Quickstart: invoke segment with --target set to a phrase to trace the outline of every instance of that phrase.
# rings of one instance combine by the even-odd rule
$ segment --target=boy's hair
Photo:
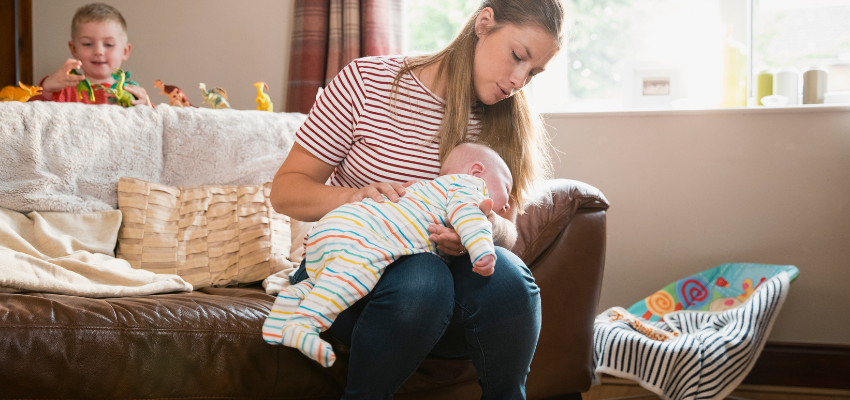
[[[490,168],[502,168],[510,173],[510,169],[498,153],[490,147],[485,144],[476,142],[467,142],[455,146],[443,162],[440,171],[440,175],[443,175],[454,169],[476,161],[482,161]]]
[[[102,3],[93,3],[81,7],[77,9],[72,20],[71,33],[71,39],[74,40],[78,32],[78,26],[83,23],[94,22],[104,23],[107,22],[115,22],[120,25],[124,33],[126,40],[127,34],[127,25],[125,20],[119,11],[115,7]]]

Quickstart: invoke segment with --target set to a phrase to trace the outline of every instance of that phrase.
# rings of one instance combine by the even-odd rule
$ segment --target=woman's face
[[[479,38],[475,52],[473,76],[476,95],[479,101],[491,105],[513,95],[531,81],[533,76],[544,71],[547,64],[556,54],[559,49],[556,39],[548,32],[534,25],[520,27],[508,24],[494,31],[490,29],[495,26],[491,8],[485,8],[479,15],[476,25],[476,32]]]

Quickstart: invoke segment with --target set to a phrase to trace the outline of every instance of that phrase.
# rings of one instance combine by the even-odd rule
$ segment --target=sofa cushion
[[[175,187],[124,177],[118,183],[118,201],[123,220],[118,236],[117,256],[126,260],[134,267],[158,273],[177,274],[197,289],[209,286],[228,286],[261,281],[271,274],[292,266],[288,259],[291,243],[289,217],[275,212],[269,202],[270,184],[239,186],[193,186]]]
[[[338,399],[344,386],[344,365],[326,370],[293,348],[269,345],[262,340],[261,327],[274,299],[257,288],[250,292],[241,288],[220,288],[217,292],[235,291],[234,295],[211,295],[199,292],[103,299],[35,293],[25,294],[0,294],[0,365],[4,366],[0,378],[0,398],[29,398],[75,399],[88,398],[131,399],[243,398]]]

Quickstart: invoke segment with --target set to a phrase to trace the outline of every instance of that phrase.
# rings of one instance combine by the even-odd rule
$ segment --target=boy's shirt
[[[91,102],[86,92],[82,93],[82,98],[80,98],[79,93],[76,86],[70,86],[58,92],[53,92],[51,98],[48,98],[42,95],[32,96],[29,101],[43,101],[66,102],[71,102],[91,104],[110,104],[108,100],[111,96],[106,90],[109,86],[101,84],[92,84],[95,100],[96,101]],[[39,82],[39,86],[41,86],[47,77],[45,77]]]

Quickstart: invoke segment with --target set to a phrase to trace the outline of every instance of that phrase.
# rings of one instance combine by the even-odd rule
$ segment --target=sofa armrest
[[[516,243],[511,250],[517,255],[529,266],[548,249],[578,212],[603,211],[608,209],[609,203],[602,193],[596,188],[585,183],[577,181],[564,179],[552,179],[541,183],[532,197],[537,200],[535,204],[526,208],[525,213],[517,217],[517,227],[518,235]]]
[[[541,185],[538,195],[541,201],[535,206],[528,207],[525,213],[517,217],[518,241],[512,249],[530,268],[540,289],[543,316],[542,327],[527,383],[528,399],[539,399],[588,390],[592,380],[592,329],[601,288],[606,246],[606,213],[609,203],[599,190],[582,182],[567,180],[548,180]]]

